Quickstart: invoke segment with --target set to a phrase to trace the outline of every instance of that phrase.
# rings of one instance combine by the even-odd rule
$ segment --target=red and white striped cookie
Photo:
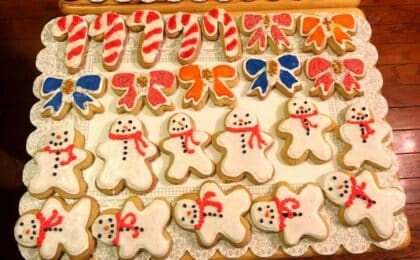
[[[178,12],[178,13],[171,15],[166,22],[166,28],[165,26],[166,35],[170,38],[176,38],[182,31],[182,39],[180,48],[178,52],[178,60],[180,64],[187,64],[191,63],[196,60],[200,51],[202,42],[201,33],[201,29],[197,17],[191,14],[182,12]]]
[[[67,45],[66,45],[64,61],[69,73],[73,74],[79,71],[85,62],[86,52],[88,48],[88,37],[87,35],[88,25],[84,18],[80,16],[76,15],[67,15],[56,19],[52,27],[52,33],[55,39],[59,41],[67,40]]]
[[[97,41],[103,41],[103,62],[104,68],[108,71],[112,71],[116,70],[120,63],[123,55],[123,52],[127,36],[127,29],[125,23],[123,19],[119,14],[112,12],[106,12],[96,17],[96,18],[89,28],[89,36],[93,37]]]
[[[131,31],[138,32],[143,30],[143,33],[140,37],[137,55],[138,62],[142,67],[147,68],[151,68],[159,61],[161,52],[162,44],[164,37],[164,21],[161,15],[158,11],[146,10],[138,10],[129,17],[127,21],[127,25]]]
[[[241,57],[242,53],[242,49],[241,40],[236,23],[230,14],[223,9],[214,8],[208,11],[203,17],[203,29],[204,37],[208,40],[212,41],[216,41],[219,37],[219,26],[221,26],[221,31],[222,43],[226,59],[229,61],[233,61],[237,60]]]

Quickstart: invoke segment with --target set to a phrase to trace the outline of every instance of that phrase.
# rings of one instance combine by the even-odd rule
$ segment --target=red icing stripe
[[[189,23],[191,16],[190,14],[183,14],[181,18],[181,24],[185,26]]]
[[[237,40],[235,39],[233,39],[230,43],[226,45],[226,50],[230,51],[234,49],[237,45]]]
[[[207,17],[205,17],[203,18],[204,22],[204,26],[207,32],[212,33],[215,31],[215,26],[212,24],[210,22]]]
[[[67,55],[67,59],[70,60],[74,57],[80,55],[82,53],[84,46],[85,45],[80,45],[76,47],[71,50]]]
[[[116,58],[117,60],[118,54],[117,52],[113,52],[113,53],[104,58],[104,62],[109,63],[113,62]]]
[[[136,13],[135,11],[134,22],[139,23],[141,22],[141,19],[144,13],[144,11],[137,11]]]
[[[191,48],[187,50],[182,52],[179,56],[183,59],[185,59],[191,57],[194,52],[196,48],[195,47],[191,47]]]
[[[228,25],[231,21],[232,23],[232,19],[231,17],[228,13],[224,13],[224,19],[223,24],[226,25]]]
[[[65,31],[66,19],[66,17],[64,16],[60,18],[57,21],[57,25],[61,31]]]
[[[162,33],[163,29],[162,31],[162,28],[158,27],[150,31],[145,35],[145,39],[148,39],[154,35]]]
[[[224,34],[225,38],[230,36],[236,34],[236,28],[234,27],[230,27]]]
[[[184,38],[187,37],[192,34],[198,32],[198,24],[196,24],[192,25],[186,32],[185,31]]]
[[[68,32],[72,32],[76,26],[82,22],[83,22],[82,18],[78,16],[73,16],[73,19],[71,23],[68,28]]]
[[[150,23],[160,18],[158,14],[155,12],[149,12],[149,13],[146,19],[146,23]]]
[[[113,27],[105,34],[104,38],[106,39],[110,38],[113,34],[119,31],[123,30],[123,23],[120,23],[118,24]]]
[[[208,14],[213,17],[213,18],[218,19],[219,11],[218,9],[213,9],[209,11]]]
[[[68,42],[71,43],[81,39],[85,39],[87,31],[87,28],[85,27],[81,29],[76,33],[70,37],[69,36]]]
[[[95,29],[98,30],[100,29],[101,25],[102,14],[98,16],[95,21],[94,26]]]
[[[113,24],[113,23],[119,16],[118,14],[111,12],[110,11],[107,15],[107,25],[109,26]]]
[[[104,50],[106,50],[121,46],[122,43],[121,40],[117,39],[110,41],[104,44]]]
[[[150,44],[151,45],[143,46],[143,48],[142,48],[144,53],[147,54],[154,50],[156,50],[160,48],[160,42],[159,41],[155,42]]]
[[[173,30],[176,29],[176,15],[174,15],[170,17],[167,22],[167,26],[169,30]]]
[[[181,47],[182,48],[187,46],[190,45],[196,44],[198,42],[197,38],[191,38],[193,39],[189,39],[182,42]]]

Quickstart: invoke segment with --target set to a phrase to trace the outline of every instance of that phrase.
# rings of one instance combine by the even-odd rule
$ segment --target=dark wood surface
[[[394,147],[398,157],[401,181],[407,192],[407,202],[406,211],[412,233],[412,244],[403,251],[374,253],[365,255],[371,259],[420,258],[420,91],[420,0],[365,0],[361,6],[373,28],[373,36],[372,41],[378,49],[380,57],[378,67],[383,74],[384,80],[383,94],[388,99],[390,110],[387,118],[393,127],[395,136]],[[8,254],[8,259],[20,259],[13,236],[13,225],[18,216],[17,206],[20,197],[25,190],[21,180],[22,165],[31,158],[25,152],[26,137],[34,130],[28,119],[30,109],[36,100],[32,93],[32,83],[38,73],[35,67],[36,54],[42,47],[39,36],[44,24],[59,14],[56,0],[38,0],[34,1],[14,0],[0,0],[0,47],[1,51],[0,107],[0,193],[3,210],[8,210],[0,215],[2,223],[0,227],[0,242],[3,248],[0,255]],[[332,258],[358,259],[362,256],[341,256]]]

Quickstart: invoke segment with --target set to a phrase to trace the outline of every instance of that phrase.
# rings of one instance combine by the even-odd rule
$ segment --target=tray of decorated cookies
[[[19,204],[20,217],[15,224],[15,238],[25,259],[83,258],[106,259],[180,258],[187,256],[203,260],[212,257],[286,257],[350,253],[356,254],[377,250],[391,250],[407,246],[411,238],[404,213],[405,195],[398,178],[398,168],[392,148],[392,128],[386,121],[387,103],[381,94],[382,76],[375,66],[379,56],[370,41],[371,28],[361,12],[327,12],[320,10],[309,13],[281,11],[232,13],[219,7],[202,13],[179,12],[164,14],[154,10],[138,10],[123,15],[112,11],[85,15],[64,15],[48,22],[40,35],[44,47],[37,56],[36,65],[41,74],[34,80],[33,93],[40,100],[31,108],[30,119],[36,129],[27,139],[27,151],[34,158],[25,165],[23,176],[27,190]]]

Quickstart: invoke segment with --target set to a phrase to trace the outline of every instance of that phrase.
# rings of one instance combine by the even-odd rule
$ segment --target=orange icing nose
[[[129,128],[127,126],[123,126],[123,129],[126,130]]]
[[[191,211],[187,211],[187,216],[189,216],[193,213]]]
[[[183,126],[182,122],[178,122],[178,125],[182,127]]]
[[[240,121],[242,124],[243,120],[244,119],[239,119],[239,123]]]
[[[56,139],[60,140],[62,138],[61,135],[56,135]]]
[[[269,217],[269,211],[266,211],[265,213],[265,217]]]
[[[28,229],[27,230],[26,228],[25,233],[27,236],[30,232],[30,230]]]
[[[304,107],[303,106],[299,106],[299,109],[304,109]]]
[[[338,186],[338,189],[342,189],[344,186],[342,184]]]
[[[106,232],[109,228],[109,226],[107,225],[106,226],[105,224],[104,229]]]
[[[357,115],[362,116],[365,114],[358,112]]]

